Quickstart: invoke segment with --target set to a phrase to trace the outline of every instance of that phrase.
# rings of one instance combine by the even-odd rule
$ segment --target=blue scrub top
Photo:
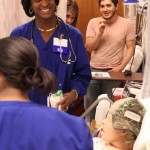
[[[0,104],[0,149],[3,150],[93,150],[93,144],[92,139],[86,124],[84,120],[78,117],[72,116],[53,108],[49,108],[45,106],[37,104],[33,102],[9,101],[1,101]]]
[[[58,26],[56,30],[51,37],[47,43],[45,43],[39,31],[34,23],[34,20],[31,21],[16,28],[12,31],[10,36],[21,36],[33,41],[36,46],[38,49],[40,60],[41,65],[46,68],[50,71],[56,75],[57,81],[58,89],[62,89],[64,94],[65,93],[69,92],[73,89],[74,89],[78,92],[79,96],[82,96],[86,94],[87,88],[89,83],[91,79],[91,73],[90,68],[89,61],[81,34],[79,30],[70,25],[66,24],[66,26],[70,35],[72,46],[75,53],[77,59],[76,62],[72,63],[68,65],[67,64],[62,62],[60,58],[60,53],[56,52],[53,52],[53,37],[57,38],[62,34],[64,35],[62,39],[68,39],[68,34],[65,27],[64,22],[63,24],[60,20]],[[38,103],[46,104],[47,102],[47,95],[43,96],[39,96],[39,89],[35,89],[30,92],[30,98],[32,101],[36,101]],[[69,51],[68,52],[68,53],[62,55],[63,60],[67,60],[69,56]],[[71,60],[74,60],[74,56],[72,52],[71,56]],[[69,42],[68,48],[71,52],[71,46]]]

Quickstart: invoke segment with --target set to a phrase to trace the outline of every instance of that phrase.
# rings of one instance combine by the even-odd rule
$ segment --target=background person
[[[68,149],[71,150],[92,150],[92,140],[88,129],[83,119],[72,116],[60,111],[56,109],[46,107],[38,104],[31,101],[28,96],[28,92],[31,88],[36,87],[40,88],[42,93],[48,92],[55,88],[56,82],[55,77],[50,72],[39,65],[39,61],[38,52],[36,48],[31,41],[24,38],[18,37],[7,37],[9,38],[0,39],[0,100],[0,128],[1,132],[0,137],[0,148],[3,150],[18,150],[22,149],[27,150],[59,150],[57,149],[64,150]]]
[[[118,0],[99,0],[99,2],[101,17],[94,18],[90,20],[87,27],[86,36],[86,45],[87,51],[91,53],[90,65],[92,71],[103,71],[108,72],[106,71],[117,72],[121,72],[127,64],[133,55],[135,43],[135,38],[131,23],[129,19],[126,19],[117,15],[118,4]],[[85,109],[89,107],[97,98],[100,94],[108,94],[109,98],[112,99],[112,89],[120,85],[120,80],[119,82],[115,81],[111,81],[91,80],[87,93],[85,97]],[[94,110],[88,115],[87,116],[87,121],[92,121],[90,120],[94,119],[95,114],[95,110]],[[125,45],[127,49],[125,52]]]
[[[77,22],[78,18],[79,8],[77,3],[75,2],[77,1],[71,0],[67,0],[67,8],[66,23],[67,23],[75,27],[76,27]],[[83,105],[84,101],[84,96],[79,96],[81,97],[78,97],[74,104],[74,109],[72,113],[73,115],[80,116],[84,111],[84,103]]]
[[[49,70],[54,73],[57,79],[57,84],[58,90],[62,90],[64,94],[63,98],[59,104],[60,104],[63,111],[67,111],[68,107],[76,100],[78,96],[82,96],[86,94],[87,88],[91,78],[91,74],[88,57],[86,52],[81,34],[78,30],[66,24],[59,18],[55,14],[59,0],[50,0],[52,1],[42,0],[38,1],[34,0],[21,0],[22,5],[25,12],[29,17],[35,16],[35,19],[14,29],[11,34],[11,36],[21,36],[26,38],[30,40],[35,44],[38,49],[41,65],[45,68]],[[37,88],[36,90],[30,92],[30,99],[38,103],[46,105],[47,101],[47,95],[43,96],[39,96],[39,92]]]
[[[68,0],[67,4],[67,8],[66,23],[67,23],[75,27],[76,27],[76,25],[78,18],[79,8],[77,3],[75,2],[77,1],[72,0]]]
[[[94,142],[94,150],[119,150],[133,150],[133,146],[136,139],[140,132],[142,123],[146,110],[142,104],[136,99],[132,98],[127,98],[125,99],[121,99],[115,102],[111,107],[108,114],[106,119],[104,120],[101,128],[100,129],[98,136],[93,138]]]

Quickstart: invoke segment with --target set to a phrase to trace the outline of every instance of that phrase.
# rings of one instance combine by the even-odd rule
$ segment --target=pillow
[[[131,68],[132,73],[133,72],[136,72],[139,68],[143,60],[144,56],[142,49],[142,47],[141,47],[137,45],[136,45],[135,49],[134,58],[132,57],[131,59],[124,69],[123,72],[126,70],[130,70],[130,66]],[[132,62],[132,58],[133,60],[133,64]],[[132,64],[132,66],[131,66],[131,62]]]

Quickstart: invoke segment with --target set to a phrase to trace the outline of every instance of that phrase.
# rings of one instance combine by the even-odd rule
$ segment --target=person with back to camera
[[[35,16],[35,18],[31,21],[16,28],[12,31],[10,36],[21,36],[26,38],[30,40],[35,44],[38,49],[40,58],[41,65],[45,68],[49,70],[54,73],[57,79],[57,86],[58,90],[62,90],[64,94],[62,100],[56,105],[60,105],[63,112],[68,110],[68,113],[71,113],[72,107],[73,102],[77,99],[78,96],[82,96],[86,94],[87,88],[89,83],[91,79],[91,74],[89,62],[88,57],[86,52],[81,34],[79,30],[71,26],[66,24],[59,18],[55,14],[59,0],[49,0],[51,1],[43,0],[21,0],[22,5],[26,15],[30,17]],[[38,88],[30,92],[30,99],[42,104],[46,105],[47,99],[48,94],[41,97],[39,94]],[[68,107],[70,108],[69,111]]]
[[[77,3],[75,2],[77,1],[72,0],[68,0],[67,4],[67,8],[66,23],[67,23],[75,27],[76,27],[77,20],[78,18],[79,8]]]
[[[91,57],[90,61],[91,71],[113,72],[122,72],[125,67],[130,60],[134,52],[135,42],[135,38],[134,33],[132,29],[131,21],[128,19],[121,17],[117,15],[118,4],[118,0],[99,0],[99,2],[101,17],[94,18],[90,20],[87,27],[86,36],[86,45],[87,51],[91,53]],[[90,106],[92,102],[96,100],[99,95],[104,94],[108,94],[109,99],[112,99],[112,89],[119,86],[121,82],[119,81],[113,81],[91,80],[87,93],[85,97],[85,109]],[[87,121],[94,119],[95,111],[94,109],[88,116],[87,114]],[[125,45],[126,47],[126,52],[125,49]]]
[[[94,145],[94,150],[133,150],[133,146],[136,139],[140,131],[142,123],[146,110],[142,104],[136,99],[132,98],[128,98],[124,99],[121,99],[115,102],[111,107],[108,114],[106,119],[104,120],[102,125],[100,129],[97,137],[93,137]]]
[[[92,150],[93,144],[91,136],[84,120],[78,117],[72,116],[66,113],[59,111],[56,109],[47,107],[43,105],[38,104],[30,100],[28,96],[28,93],[31,88],[37,87],[41,89],[39,93],[43,94],[50,91],[54,89],[56,85],[56,80],[55,76],[46,69],[40,66],[39,61],[38,52],[36,48],[32,42],[22,37],[9,37],[0,39],[0,99],[0,149],[3,150],[60,150]]]

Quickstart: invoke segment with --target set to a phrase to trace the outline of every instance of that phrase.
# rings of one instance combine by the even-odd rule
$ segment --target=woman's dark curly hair
[[[34,12],[30,14],[29,11],[29,10],[31,6],[31,0],[21,0],[21,3],[25,12],[28,17],[33,17],[34,16]],[[55,0],[56,6],[58,6],[59,2],[59,0]]]

